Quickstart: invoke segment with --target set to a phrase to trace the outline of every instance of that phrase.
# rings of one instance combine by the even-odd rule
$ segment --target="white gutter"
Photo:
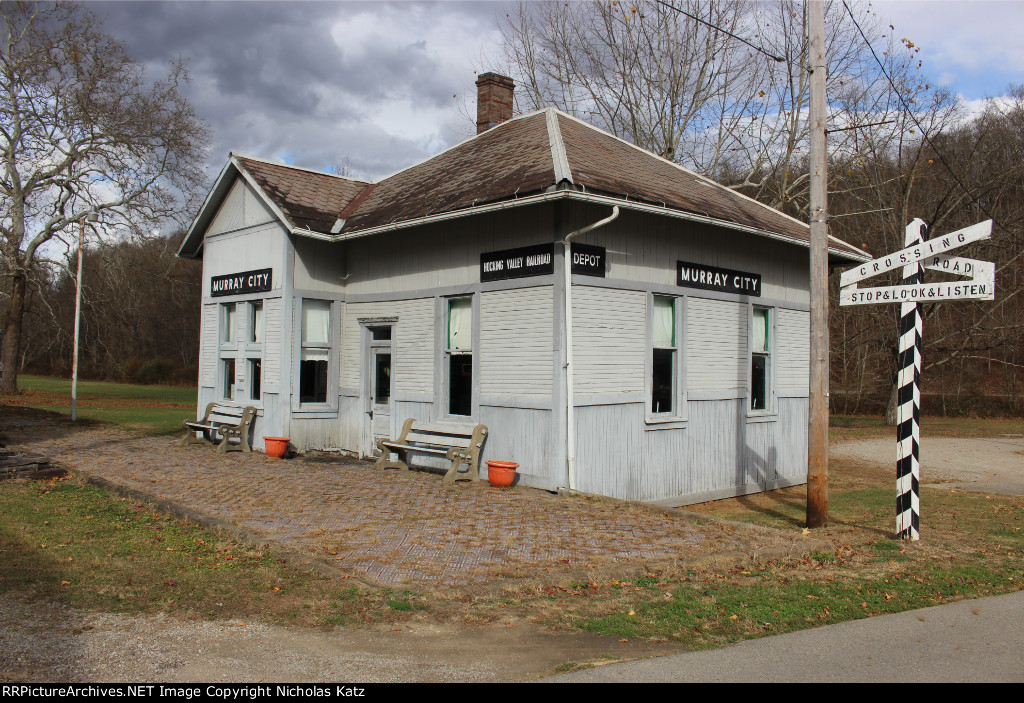
[[[563,239],[564,251],[564,300],[565,308],[563,317],[565,328],[565,341],[566,407],[567,435],[566,445],[568,488],[574,491],[576,487],[575,474],[575,426],[573,368],[572,308],[571,251],[571,239],[599,228],[615,220],[619,215],[619,206],[615,205],[610,216],[570,233]]]
[[[292,234],[333,242],[343,241],[426,224],[447,221],[473,215],[565,199],[610,206],[617,206],[634,211],[652,213],[684,220],[714,225],[779,241],[809,249],[809,242],[785,235],[713,217],[635,201],[627,201],[620,198],[592,194],[566,189],[478,206],[473,206],[453,211],[373,227],[347,234],[327,234],[301,228],[291,229]],[[829,252],[851,260],[864,262],[872,260],[871,255],[854,249],[851,245],[849,250],[830,247]],[[830,235],[830,240],[841,241]]]

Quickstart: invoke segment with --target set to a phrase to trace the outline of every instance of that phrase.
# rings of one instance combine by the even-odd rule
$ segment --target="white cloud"
[[[1024,26],[1024,2],[1017,0],[880,0],[871,5],[885,22],[895,25],[896,37],[906,37],[920,47],[925,70],[929,75],[938,76],[938,82],[973,99],[1002,93],[1010,82],[1021,82],[1024,72],[1024,44],[1019,27]]]

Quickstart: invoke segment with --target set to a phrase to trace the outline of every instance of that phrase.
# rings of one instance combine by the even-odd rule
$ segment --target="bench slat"
[[[447,455],[447,450],[425,446],[417,446],[404,444],[399,442],[385,441],[381,442],[385,446],[393,448],[400,448],[415,451],[443,455]]]
[[[439,434],[472,436],[475,429],[475,425],[466,424],[448,423],[415,422],[412,427],[412,431],[416,431]]]
[[[469,447],[471,443],[471,437],[453,437],[439,436],[435,434],[427,434],[411,431],[404,439],[405,442],[417,442],[421,443],[464,448]]]

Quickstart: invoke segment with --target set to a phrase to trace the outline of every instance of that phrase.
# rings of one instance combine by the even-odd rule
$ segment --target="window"
[[[472,298],[454,298],[447,301],[447,314],[448,326],[445,351],[447,376],[447,413],[451,415],[472,416],[473,362],[472,339],[473,335],[472,324],[473,311]]]
[[[750,380],[751,402],[750,409],[757,411],[764,411],[769,409],[770,395],[770,388],[771,318],[769,309],[754,307],[753,312],[751,347],[751,373]]]
[[[248,376],[249,396],[251,400],[261,400],[261,384],[262,380],[261,371],[262,359],[248,359]]]
[[[235,342],[236,312],[236,303],[222,304],[221,308],[222,312],[221,319],[221,342],[224,344],[230,344]]]
[[[237,329],[236,304],[232,303],[220,304],[220,330],[219,334],[220,342],[219,352],[220,360],[220,387],[222,399],[234,400],[237,378],[236,379]]]
[[[223,374],[222,375],[223,380],[222,393],[224,398],[230,400],[234,398],[236,381],[235,376],[235,358],[222,359]]]
[[[254,301],[249,303],[249,342],[253,344],[262,344],[264,332],[263,301]]]
[[[652,316],[651,406],[650,411],[654,414],[671,414],[675,409],[677,357],[675,299],[671,297],[653,295]]]
[[[299,384],[300,403],[327,403],[328,365],[330,349],[331,317],[331,301],[302,300],[301,329],[300,374]]]

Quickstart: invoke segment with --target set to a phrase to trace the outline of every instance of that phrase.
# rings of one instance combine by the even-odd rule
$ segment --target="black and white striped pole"
[[[934,303],[953,300],[994,300],[995,270],[993,263],[951,256],[948,252],[971,243],[991,237],[992,221],[988,220],[939,237],[926,239],[927,226],[917,217],[906,228],[904,249],[864,263],[844,272],[840,279],[840,306],[899,303],[901,312],[899,329],[897,391],[897,507],[896,536],[903,539],[920,540],[920,504],[919,500],[920,468],[919,456],[922,353],[922,302]],[[857,282],[892,271],[902,267],[902,282],[898,285],[859,289]],[[965,280],[925,284],[923,278],[924,268],[970,278]]]
[[[921,302],[902,302],[901,307],[897,386],[897,507],[896,538],[915,540],[920,538],[920,513],[919,492],[920,470],[919,456],[920,436],[920,383],[922,363],[921,351],[922,325]],[[916,219],[906,227],[905,247],[924,244],[927,227],[923,221]],[[919,285],[923,283],[923,271],[919,261],[903,267],[902,285]]]

